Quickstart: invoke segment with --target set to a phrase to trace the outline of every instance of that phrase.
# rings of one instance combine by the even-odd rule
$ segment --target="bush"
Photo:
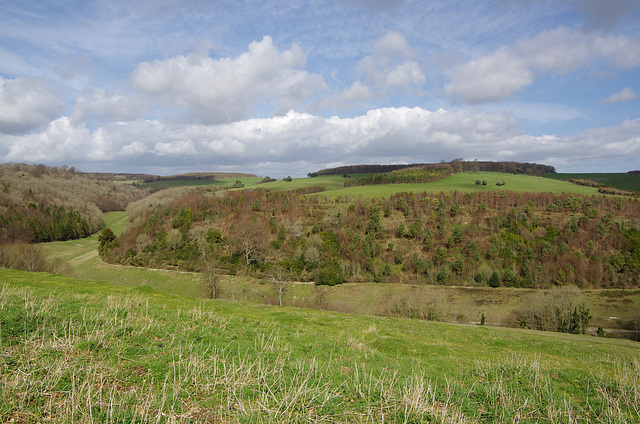
[[[118,242],[116,236],[110,228],[105,228],[100,234],[98,238],[99,244],[98,251],[101,257],[105,257],[114,247],[118,246]]]
[[[344,281],[344,276],[340,267],[336,262],[331,262],[320,270],[318,274],[318,278],[315,285],[323,285],[334,286],[337,284],[342,284]]]
[[[590,311],[581,300],[581,292],[577,287],[569,286],[538,293],[527,302],[527,306],[514,312],[514,325],[544,331],[551,331],[576,334],[585,334],[591,318]]]
[[[501,283],[500,277],[499,277],[498,273],[494,271],[491,276],[488,283],[490,287],[495,288],[500,287]]]

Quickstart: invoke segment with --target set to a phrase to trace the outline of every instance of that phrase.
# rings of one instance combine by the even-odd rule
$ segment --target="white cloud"
[[[505,98],[531,84],[534,79],[534,75],[522,61],[505,50],[501,50],[496,53],[468,63],[457,69],[450,83],[445,86],[445,91],[454,97],[463,99],[470,104],[497,101]]]
[[[519,41],[510,48],[503,48],[493,53],[471,61],[457,68],[453,73],[450,81],[445,88],[446,93],[470,103],[478,103],[498,101],[513,95],[533,83],[537,74],[548,73],[563,75],[579,70],[587,66],[603,66],[607,64],[617,69],[628,69],[640,65],[640,43],[623,36],[607,36],[596,33],[586,33],[565,28],[560,28],[542,33],[533,38]]]
[[[229,122],[247,118],[255,107],[261,102],[275,107],[278,112],[283,112],[306,101],[317,92],[326,88],[324,80],[319,74],[311,74],[299,68],[305,65],[306,57],[301,48],[295,44],[288,50],[281,52],[274,46],[270,37],[266,36],[259,42],[254,42],[249,45],[248,51],[233,59],[225,58],[217,59],[193,53],[186,56],[177,56],[172,58],[139,64],[130,77],[132,85],[141,92],[163,102],[166,108],[184,109],[188,117],[204,123],[214,123]]]
[[[390,90],[400,90],[410,93],[419,91],[426,81],[424,73],[417,62],[411,59],[416,54],[405,38],[395,31],[391,31],[376,41],[373,54],[365,57],[357,64],[357,71],[367,85],[374,87],[379,93],[384,93]]]
[[[627,102],[635,99],[639,97],[630,87],[625,87],[620,91],[611,95],[611,96],[606,99],[604,99],[600,102],[605,104],[614,103]]]
[[[46,88],[40,80],[32,78],[3,79],[0,75],[0,133],[15,134],[30,131],[47,124],[59,114],[63,104],[58,97]]]
[[[627,121],[614,127],[593,129],[565,137],[549,135],[538,137],[522,134],[514,118],[504,114],[462,110],[454,112],[401,107],[376,109],[352,118],[324,117],[290,111],[283,116],[245,120],[227,124],[212,125],[190,124],[164,124],[158,121],[137,121],[109,124],[92,131],[82,125],[74,125],[69,117],[58,118],[41,134],[9,135],[0,136],[1,161],[71,164],[81,169],[104,170],[143,170],[173,167],[173,171],[182,170],[227,169],[264,174],[282,173],[300,175],[335,164],[436,162],[457,157],[486,160],[516,160],[544,163],[578,169],[595,161],[608,162],[617,166],[625,161],[637,162],[640,156],[640,119]]]
[[[93,117],[104,119],[127,120],[134,120],[143,117],[148,108],[140,97],[112,93],[108,93],[100,89],[94,89],[82,95],[76,100],[76,104],[72,114],[72,119],[75,123],[84,121],[88,118]]]
[[[157,156],[189,156],[199,154],[192,140],[188,139],[183,140],[179,140],[166,142],[156,142],[153,151]]]
[[[376,41],[374,48],[375,54],[378,58],[389,60],[395,56],[404,57],[413,57],[415,53],[413,49],[405,38],[399,33],[395,31],[389,31],[389,32]]]

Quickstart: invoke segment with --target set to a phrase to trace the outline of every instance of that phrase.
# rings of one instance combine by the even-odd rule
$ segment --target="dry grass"
[[[76,283],[71,288],[49,281],[39,286],[36,273],[31,284],[5,284],[0,291],[0,422],[111,422],[350,423],[596,422],[621,423],[640,418],[640,356],[634,344],[618,341],[592,343],[589,338],[562,336],[553,339],[529,333],[442,324],[261,307],[216,301],[194,301],[137,290],[126,290]],[[574,357],[582,344],[592,354]],[[414,350],[397,348],[405,339]],[[12,271],[4,280],[21,275]]]

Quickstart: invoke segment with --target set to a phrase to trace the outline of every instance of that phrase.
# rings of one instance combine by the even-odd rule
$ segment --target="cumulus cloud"
[[[505,50],[501,50],[492,55],[483,57],[475,61],[471,61],[457,69],[451,82],[445,87],[445,91],[456,98],[460,98],[471,104],[497,101],[505,98],[531,84],[534,79],[534,73],[528,69],[524,62]]]
[[[131,84],[142,93],[162,102],[169,110],[175,107],[183,110],[190,119],[205,123],[216,123],[231,122],[249,117],[251,112],[261,103],[274,107],[277,113],[282,113],[306,101],[317,92],[326,88],[323,76],[316,74],[312,74],[300,68],[305,65],[306,57],[301,48],[295,44],[288,50],[281,52],[274,46],[272,40],[268,35],[260,41],[251,43],[247,51],[234,59],[226,58],[214,59],[208,56],[192,53],[186,56],[181,55],[172,58],[139,64],[130,76]]]
[[[493,53],[471,61],[459,67],[454,71],[450,81],[445,87],[445,91],[456,98],[472,103],[492,102],[506,98],[520,91],[534,82],[536,75],[546,73],[564,75],[590,65],[597,65],[603,62],[617,69],[627,69],[640,66],[640,43],[623,36],[612,36],[576,31],[565,28],[559,28],[554,30],[544,32],[531,39],[521,40],[509,48],[503,48]]]
[[[426,78],[419,64],[413,58],[416,54],[406,39],[399,32],[391,31],[375,42],[373,54],[365,57],[359,62],[357,67],[358,74],[362,76],[365,83],[374,87],[379,91],[383,93],[389,90],[401,90],[407,92],[420,91],[420,87],[426,82]]]
[[[29,78],[3,79],[0,75],[0,133],[11,134],[17,134],[36,129],[48,123],[60,113],[62,106],[62,102],[55,94],[48,90],[39,79]]]
[[[135,120],[143,117],[148,108],[140,97],[113,93],[108,93],[100,89],[94,89],[83,94],[76,100],[76,104],[72,114],[72,119],[75,123],[84,121],[88,118],[126,120]]]
[[[149,169],[168,166],[196,169],[229,169],[268,174],[277,171],[300,175],[334,164],[397,162],[431,162],[459,157],[493,160],[518,160],[579,167],[596,160],[622,161],[637,160],[640,155],[640,119],[625,122],[617,126],[590,130],[567,137],[546,136],[536,137],[521,133],[514,118],[504,114],[467,110],[451,111],[401,107],[376,109],[352,118],[324,117],[290,111],[282,116],[252,119],[216,125],[165,123],[155,120],[143,120],[107,124],[93,131],[67,117],[56,119],[42,133],[0,136],[1,161],[25,162],[70,163],[81,168],[112,170]]]
[[[638,98],[638,95],[629,87],[625,87],[620,91],[611,95],[611,96],[606,99],[603,99],[600,103],[608,104],[613,103],[627,102]]]

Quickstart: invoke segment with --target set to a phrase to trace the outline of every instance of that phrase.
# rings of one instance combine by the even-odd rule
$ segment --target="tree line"
[[[448,162],[443,162],[440,164],[449,164],[455,173],[466,172],[478,172],[482,171],[510,173],[520,173],[539,176],[556,172],[554,166],[532,163],[508,161],[465,161],[458,158]],[[325,175],[377,174],[391,172],[411,168],[438,165],[421,163],[422,164],[403,164],[389,165],[371,164],[351,165],[324,169],[307,174],[310,177]]]
[[[435,164],[433,165],[417,166],[380,174],[366,175],[351,179],[345,181],[344,186],[349,187],[366,185],[387,184],[414,183],[427,183],[437,181],[451,175],[454,169],[448,164]]]

